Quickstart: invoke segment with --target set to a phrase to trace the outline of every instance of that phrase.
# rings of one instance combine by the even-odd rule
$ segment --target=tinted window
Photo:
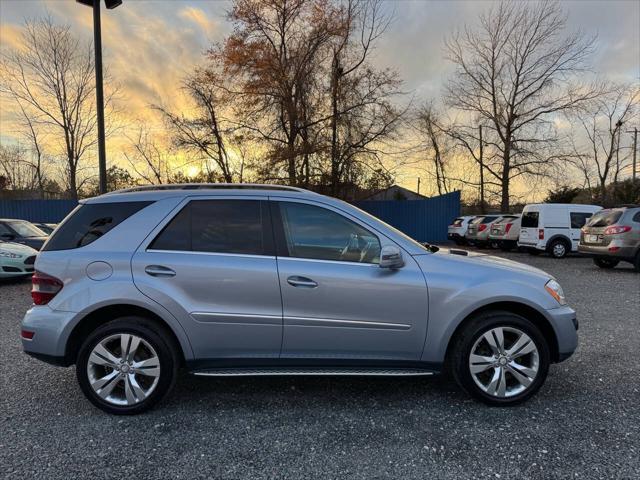
[[[635,222],[640,223],[640,211],[633,216],[632,220]]]
[[[262,255],[271,253],[267,247],[270,230],[263,225],[267,218],[265,210],[265,202],[249,200],[194,200],[182,209],[169,223],[152,243],[149,248],[157,250],[169,250]]]
[[[586,212],[570,212],[571,228],[579,229],[583,227],[587,221],[592,215],[592,213]]]
[[[617,223],[622,215],[622,210],[602,210],[590,216],[592,217],[587,224],[587,226],[594,227],[606,227]]]
[[[364,228],[339,214],[327,209],[306,204],[279,202],[286,245],[289,256],[293,257],[366,263],[379,263],[380,243],[376,236]]]
[[[482,222],[482,220],[486,217],[479,216],[481,217],[476,217],[469,223],[474,225]]]
[[[498,218],[497,216],[486,216],[488,217],[484,217],[481,223],[485,224],[488,223],[492,222]]]
[[[85,204],[78,206],[71,215],[55,232],[50,238],[42,250],[47,251],[74,249],[91,243],[105,234],[132,215],[152,202],[119,202],[115,203]]]
[[[538,226],[539,212],[532,211],[522,213],[521,228],[537,228]]]
[[[0,235],[7,234],[13,234],[13,232],[8,229],[3,223],[0,223]]]
[[[463,221],[463,219],[461,218],[457,218],[452,222],[452,226],[456,226],[457,227],[462,225]]]

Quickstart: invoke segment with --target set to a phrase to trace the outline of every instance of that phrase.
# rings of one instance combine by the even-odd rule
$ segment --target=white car
[[[469,224],[476,216],[461,216],[454,219],[452,223],[448,227],[448,239],[454,242],[458,245],[462,245],[466,243],[465,235],[466,235]]]
[[[517,246],[520,231],[521,217],[520,215],[504,215],[492,224],[489,236],[489,240],[491,244],[496,243],[499,248],[506,251],[511,250]]]
[[[529,204],[523,209],[518,246],[526,248],[532,254],[538,254],[546,251],[556,258],[563,258],[570,252],[577,252],[581,229],[592,215],[603,208],[599,206],[579,204]]]
[[[35,259],[38,252],[34,249],[28,246],[11,242],[0,242],[0,279],[29,276],[33,274]]]

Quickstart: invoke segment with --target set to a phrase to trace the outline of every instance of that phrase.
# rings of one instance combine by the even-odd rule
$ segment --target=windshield
[[[603,210],[593,215],[587,223],[586,225],[592,227],[606,227],[615,224],[619,220],[622,215],[622,210]]]
[[[17,221],[15,222],[8,222],[9,226],[22,237],[39,237],[46,236],[46,233],[30,223],[25,221]]]

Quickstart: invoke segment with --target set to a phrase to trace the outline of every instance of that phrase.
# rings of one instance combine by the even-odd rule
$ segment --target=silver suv
[[[544,383],[550,364],[568,358],[577,346],[576,313],[567,306],[560,285],[545,272],[507,260],[423,246],[388,225],[347,203],[296,188],[252,185],[179,185],[167,187],[144,187],[121,191],[84,201],[60,225],[37,257],[32,293],[34,305],[23,318],[21,336],[26,353],[55,365],[76,365],[77,380],[88,399],[99,408],[116,415],[144,412],[168,394],[181,366],[195,375],[431,375],[448,369],[464,389],[478,399],[493,405],[511,405],[531,397]]]

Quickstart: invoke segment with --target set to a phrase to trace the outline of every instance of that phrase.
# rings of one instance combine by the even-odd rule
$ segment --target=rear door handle
[[[164,266],[158,265],[150,265],[145,268],[145,272],[149,275],[159,277],[172,277],[176,275],[176,272],[170,268]]]
[[[315,288],[318,286],[317,282],[305,277],[299,276],[291,276],[287,278],[287,282],[291,285],[295,287],[310,288]]]

